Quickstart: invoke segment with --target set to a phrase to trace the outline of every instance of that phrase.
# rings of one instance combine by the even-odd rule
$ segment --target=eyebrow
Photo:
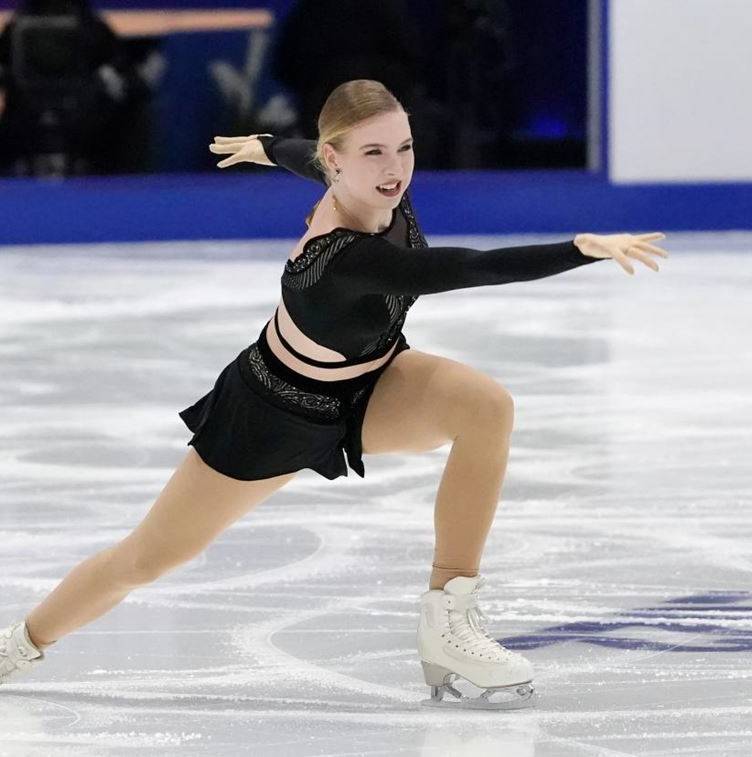
[[[369,144],[364,145],[359,149],[364,149],[370,147],[385,147],[387,146],[382,144],[376,143],[371,143]],[[401,144],[401,145],[413,140],[413,136],[404,140]]]

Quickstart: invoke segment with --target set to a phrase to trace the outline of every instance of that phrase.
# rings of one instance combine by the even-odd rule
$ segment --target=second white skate
[[[45,653],[34,645],[28,635],[24,620],[0,630],[0,684],[4,684],[12,677],[16,677],[23,674],[42,662],[45,658]]]

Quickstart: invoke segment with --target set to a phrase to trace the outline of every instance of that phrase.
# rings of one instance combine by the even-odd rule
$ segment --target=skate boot
[[[29,638],[24,620],[0,630],[0,685],[7,682],[11,676],[28,671],[31,667],[38,664],[45,659],[45,653],[34,645]]]
[[[431,687],[431,699],[423,700],[421,704],[432,706],[477,708],[482,709],[514,709],[527,706],[534,694],[532,682],[532,667],[526,658],[501,646],[483,627],[486,617],[477,605],[477,592],[485,583],[485,578],[479,575],[474,577],[458,576],[447,582],[444,588],[425,592],[420,596],[421,612],[417,637],[418,649],[426,683]],[[486,690],[476,697],[469,697],[459,691],[452,685],[459,676],[475,686]],[[442,699],[445,692],[452,694],[458,701]]]

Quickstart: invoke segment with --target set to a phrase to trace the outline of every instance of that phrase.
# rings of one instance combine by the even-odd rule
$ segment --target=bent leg
[[[486,540],[495,516],[509,456],[509,432],[504,430],[504,422],[500,421],[496,427],[466,426],[454,440],[439,487],[434,514],[435,546],[429,589],[443,588],[447,581],[459,575],[474,576],[478,574],[481,559]]]
[[[42,647],[47,646],[72,631],[106,613],[136,587],[151,582],[161,575],[196,556],[231,524],[291,480],[296,472],[258,481],[240,481],[219,473],[204,463],[193,447],[189,447],[186,456],[172,475],[142,522],[122,541],[93,555],[74,567],[57,587],[27,616],[26,623],[33,642]]]
[[[363,424],[363,452],[373,454],[428,451],[451,441],[452,445],[437,493],[434,515],[436,541],[429,589],[442,588],[447,581],[458,575],[477,576],[483,548],[495,514],[507,465],[514,412],[512,396],[502,385],[483,373],[453,360],[410,349],[399,354],[380,377],[369,400]]]

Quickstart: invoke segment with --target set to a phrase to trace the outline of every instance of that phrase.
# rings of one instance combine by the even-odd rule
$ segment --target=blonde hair
[[[326,142],[340,152],[344,146],[344,140],[348,132],[362,121],[374,116],[399,111],[407,112],[397,98],[379,81],[368,79],[355,79],[340,84],[330,93],[320,112],[317,123],[319,133],[316,152],[311,161],[325,176],[328,186],[332,183],[324,158],[323,147]],[[305,220],[309,227],[321,199],[312,208]]]

